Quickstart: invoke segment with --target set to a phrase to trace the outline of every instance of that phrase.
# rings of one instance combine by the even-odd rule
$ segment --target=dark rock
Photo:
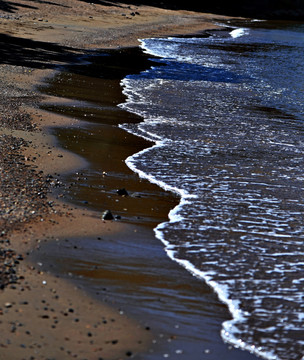
[[[110,210],[107,210],[103,212],[102,217],[103,220],[113,220],[114,218],[114,217]]]
[[[118,195],[121,196],[128,196],[129,195],[126,189],[124,188],[120,189],[118,189],[117,192]]]

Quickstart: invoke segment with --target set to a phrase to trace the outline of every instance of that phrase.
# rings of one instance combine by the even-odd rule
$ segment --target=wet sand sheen
[[[102,234],[98,236],[77,237],[48,242],[32,255],[33,262],[42,262],[44,269],[74,281],[99,300],[117,305],[142,323],[144,327],[152,330],[154,339],[146,354],[136,355],[136,359],[158,359],[164,356],[177,356],[181,359],[215,359],[222,358],[247,360],[256,358],[247,353],[232,349],[223,343],[219,335],[222,322],[229,318],[227,310],[217,299],[210,289],[170,260],[166,255],[160,242],[154,238],[153,227],[161,221],[166,221],[169,210],[177,204],[178,199],[146,181],[142,181],[125,166],[124,158],[150,145],[147,141],[129,134],[118,128],[118,124],[124,122],[137,122],[141,119],[117,108],[116,105],[124,101],[119,83],[122,77],[130,73],[144,69],[148,63],[145,55],[139,56],[138,49],[127,49],[119,52],[107,52],[107,63],[102,63],[100,58],[93,64],[91,73],[87,66],[70,69],[54,78],[45,92],[54,96],[63,96],[72,100],[69,104],[48,104],[45,108],[66,116],[72,116],[85,121],[81,127],[73,128],[62,127],[53,129],[60,145],[64,148],[82,156],[86,159],[88,166],[78,171],[61,176],[64,183],[66,200],[93,210],[102,211],[109,207],[126,225],[122,234]],[[123,187],[130,193],[127,197],[119,197],[116,190]],[[126,64],[127,57],[132,67],[115,67],[116,62]]]
[[[138,56],[139,50],[135,49],[107,52],[108,56],[93,57],[94,65],[84,68],[88,70],[89,77],[78,73],[84,71],[82,67],[71,67],[67,72],[61,73],[51,81],[50,86],[43,90],[52,95],[62,95],[73,100],[64,106],[48,104],[45,108],[67,116],[72,116],[83,121],[82,126],[73,128],[57,127],[52,131],[62,147],[85,158],[89,165],[77,173],[70,173],[64,176],[64,181],[66,185],[65,195],[67,200],[77,205],[84,205],[91,210],[100,211],[109,209],[123,220],[129,222],[150,222],[152,227],[160,222],[166,220],[169,210],[178,204],[178,198],[172,194],[164,191],[147,181],[141,180],[126,165],[124,161],[129,156],[143,149],[152,145],[152,143],[128,133],[117,126],[122,123],[128,123],[140,122],[141,118],[118,108],[117,105],[125,100],[120,88],[120,80],[130,72],[144,70],[150,62],[145,55]],[[127,189],[129,196],[118,196],[117,189]],[[95,69],[97,78],[92,77]],[[125,67],[120,67],[119,63],[123,63]],[[136,58],[140,60],[131,61]]]

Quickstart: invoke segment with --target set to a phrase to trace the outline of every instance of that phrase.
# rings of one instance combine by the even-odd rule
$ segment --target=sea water
[[[267,359],[295,360],[304,358],[304,156],[304,116],[303,112],[304,76],[304,24],[289,23],[249,22],[242,27],[227,26],[220,31],[211,31],[202,37],[174,38],[156,38],[141,40],[141,49],[150,55],[155,65],[140,74],[127,76],[122,82],[123,90],[127,97],[127,101],[119,106],[143,117],[143,123],[122,125],[126,130],[154,141],[155,145],[130,157],[125,162],[142,177],[180,195],[180,204],[169,213],[169,221],[156,226],[155,234],[164,244],[169,256],[211,286],[231,312],[233,319],[222,324],[222,340]]]

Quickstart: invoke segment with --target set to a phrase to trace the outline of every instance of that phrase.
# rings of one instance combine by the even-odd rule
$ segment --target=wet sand
[[[0,359],[118,359],[122,358],[157,359],[170,355],[186,359],[204,356],[211,359],[227,352],[228,347],[223,344],[219,336],[220,323],[229,316],[225,307],[219,303],[211,292],[189,274],[168,259],[159,243],[155,241],[152,229],[157,222],[165,220],[169,209],[176,204],[177,199],[152,185],[141,181],[124,167],[121,182],[128,180],[133,196],[118,199],[115,190],[122,182],[112,183],[114,168],[107,168],[108,164],[123,164],[124,156],[148,145],[146,141],[125,135],[115,127],[104,132],[103,138],[127,139],[122,145],[110,148],[111,159],[101,158],[105,182],[91,187],[105,186],[98,201],[86,198],[91,191],[81,194],[86,169],[92,169],[95,159],[86,157],[80,144],[73,148],[67,138],[72,134],[87,143],[82,133],[89,128],[81,120],[80,110],[75,114],[66,113],[70,99],[79,101],[79,94],[61,93],[57,82],[55,93],[42,94],[37,88],[45,78],[55,78],[57,65],[70,63],[93,49],[136,45],[139,37],[191,33],[214,27],[213,21],[221,17],[183,11],[177,12],[145,7],[95,5],[71,0],[62,0],[55,3],[18,1],[1,12],[1,104],[2,126],[0,130],[1,250]],[[109,93],[109,79],[104,79],[106,99],[113,104],[122,101],[117,87]],[[100,216],[108,205],[121,221],[103,221]],[[251,359],[247,353],[230,350],[231,359]],[[120,75],[114,72],[110,81],[117,81]],[[91,123],[90,134],[97,129]],[[99,126],[101,114],[96,109]],[[107,140],[107,149],[114,144]],[[73,81],[71,89],[78,89]]]

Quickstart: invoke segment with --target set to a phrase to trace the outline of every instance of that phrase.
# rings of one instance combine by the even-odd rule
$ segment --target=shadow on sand
[[[64,62],[68,62],[83,53],[83,50],[62,46],[56,44],[20,38],[4,34],[0,34],[0,46],[1,50],[0,55],[0,64],[6,64],[18,66],[29,66],[35,68],[53,68]]]

